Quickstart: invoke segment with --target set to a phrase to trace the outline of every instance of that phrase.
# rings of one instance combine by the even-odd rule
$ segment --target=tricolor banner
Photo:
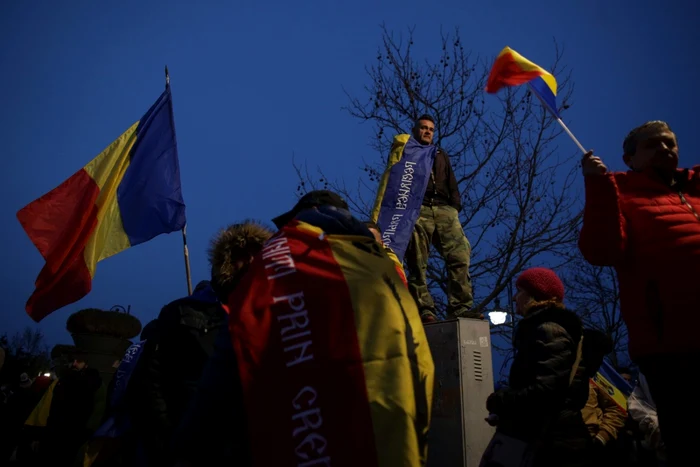
[[[401,262],[409,244],[415,223],[418,218],[437,150],[435,145],[422,145],[408,134],[402,134],[395,136],[387,167],[379,186],[374,208],[372,214],[372,218],[380,227],[384,244],[393,250]]]
[[[230,329],[238,363],[249,427],[251,452],[254,466],[299,467],[324,466],[400,467],[424,465],[427,452],[427,432],[430,421],[434,368],[426,337],[415,304],[383,249],[372,238],[352,235],[328,235],[312,225],[294,220],[269,240],[230,300]]]
[[[623,411],[627,414],[627,401],[633,390],[633,387],[607,362],[603,361],[601,367],[592,380],[600,389],[610,396]]]

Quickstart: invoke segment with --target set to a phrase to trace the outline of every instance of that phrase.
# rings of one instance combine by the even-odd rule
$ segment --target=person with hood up
[[[192,414],[216,413],[229,427],[206,418],[183,432],[179,439],[185,440],[195,433],[225,431],[226,445],[235,444],[236,465],[274,465],[280,467],[303,465],[402,465],[411,467],[425,464],[434,368],[418,309],[382,245],[377,243],[365,225],[350,214],[346,202],[336,194],[325,190],[306,193],[291,210],[272,220],[279,229],[250,265],[248,273],[227,300],[230,309],[229,342],[222,342],[204,375]],[[178,465],[207,465],[201,456],[203,448]],[[228,421],[242,419],[245,424],[232,430]]]
[[[242,408],[239,404],[242,399],[237,394],[240,384],[235,373],[235,359],[229,334],[225,326],[217,334],[212,354],[204,367],[192,400],[175,432],[169,448],[179,465],[245,465],[245,421]],[[256,221],[247,220],[220,231],[212,240],[207,254],[211,268],[211,289],[224,310],[228,313],[227,299],[240,283],[253,259],[273,233],[269,228]]]
[[[149,465],[170,465],[172,460],[169,447],[174,432],[180,423],[193,396],[205,365],[213,353],[217,335],[225,326],[227,315],[218,298],[217,292],[228,289],[230,282],[236,280],[238,271],[242,269],[262,247],[271,234],[269,229],[253,221],[245,221],[220,231],[213,240],[210,255],[211,267],[211,281],[203,281],[199,283],[192,295],[173,301],[162,309],[153,328],[136,371],[134,385],[130,391],[132,397],[139,398],[138,409],[134,411],[134,425],[140,431],[139,438],[143,440]]]
[[[532,268],[521,273],[516,282],[517,293],[514,298],[517,313],[522,317],[516,328],[513,342],[514,356],[510,371],[509,385],[490,395],[487,401],[488,423],[497,426],[497,432],[482,459],[482,467],[501,465],[504,455],[511,459],[502,465],[511,465],[514,458],[527,457],[533,467],[566,467],[590,465],[592,453],[590,436],[581,414],[588,397],[588,379],[591,375],[583,360],[583,326],[578,316],[563,305],[564,286],[554,271],[544,268]]]

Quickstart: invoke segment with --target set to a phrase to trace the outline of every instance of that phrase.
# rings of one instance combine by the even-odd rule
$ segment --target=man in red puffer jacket
[[[700,436],[700,425],[686,421],[700,419],[700,405],[688,402],[682,395],[687,369],[695,367],[700,357],[700,339],[697,332],[700,327],[700,165],[690,169],[678,169],[678,148],[676,136],[665,122],[651,121],[631,131],[623,142],[624,160],[631,170],[624,172],[609,172],[601,160],[590,152],[583,157],[582,166],[585,182],[586,202],[579,246],[584,258],[593,265],[615,267],[619,283],[621,313],[628,327],[630,355],[647,377],[652,396],[657,403],[659,420],[667,450],[669,466],[682,465],[685,459],[695,456],[695,444]]]

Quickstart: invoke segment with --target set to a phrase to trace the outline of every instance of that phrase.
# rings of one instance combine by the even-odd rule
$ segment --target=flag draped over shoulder
[[[249,426],[251,454],[255,466],[306,466],[341,465],[371,467],[401,467],[425,465],[434,373],[433,362],[417,308],[384,251],[369,237],[345,235],[337,237],[296,219],[270,239],[251,265],[243,283],[236,290],[229,301],[230,308],[238,311],[230,315],[230,329],[237,358]]]
[[[633,391],[633,387],[607,362],[604,360],[598,372],[591,380],[604,392],[607,393],[622,410],[627,414],[627,401]]]
[[[380,183],[372,214],[372,218],[380,227],[384,244],[392,249],[398,258],[402,262],[412,234],[415,223],[418,218],[432,168],[437,149],[434,145],[423,145],[407,134],[395,135],[386,170]]]
[[[553,75],[508,47],[505,47],[496,58],[488,78],[486,90],[489,93],[497,93],[502,87],[517,86],[527,83],[549,111],[557,118],[561,118],[556,101],[557,91],[557,81]]]
[[[161,234],[181,230],[185,224],[185,207],[182,195],[170,88],[168,87],[143,117],[85,166],[56,188],[26,206],[17,213],[18,220],[46,262],[35,283],[36,288],[26,305],[26,312],[37,322],[57,309],[81,299],[90,291],[97,263],[132,246],[145,242]]]

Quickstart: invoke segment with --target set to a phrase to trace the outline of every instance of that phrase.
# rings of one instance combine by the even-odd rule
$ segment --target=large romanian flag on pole
[[[56,310],[80,299],[90,292],[97,263],[128,248],[150,240],[158,235],[183,229],[185,222],[185,207],[182,195],[170,86],[165,90],[145,115],[85,166],[54,189],[20,210],[17,216],[23,228],[46,262],[35,283],[36,288],[26,305],[26,312],[37,322]]]

